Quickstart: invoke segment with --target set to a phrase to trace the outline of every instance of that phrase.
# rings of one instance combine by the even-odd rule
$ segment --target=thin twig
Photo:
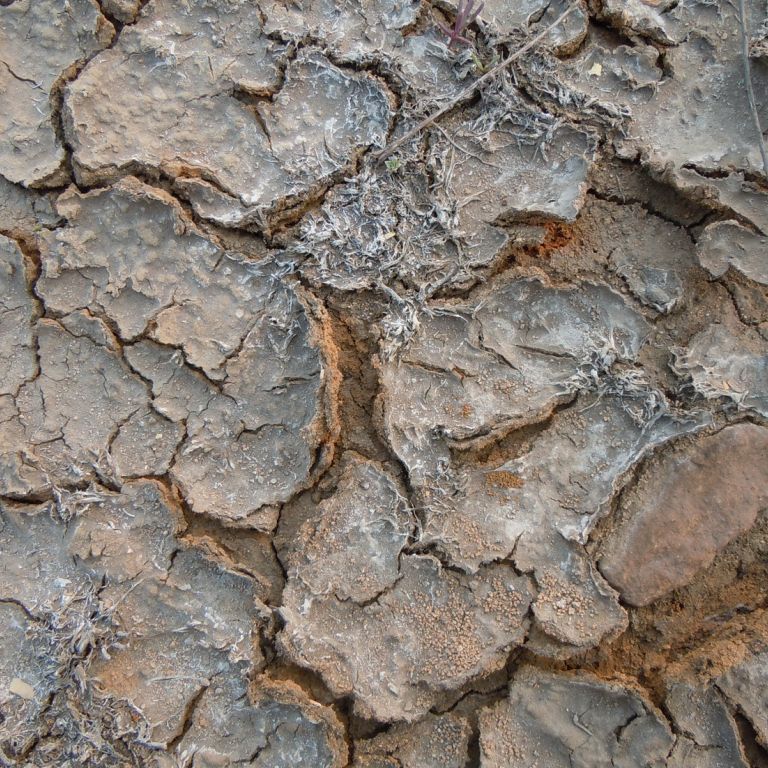
[[[477,89],[511,64],[536,45],[566,18],[570,14],[580,6],[575,1],[547,27],[511,55],[495,66],[466,88],[444,106],[426,118],[390,145],[374,156],[376,160],[380,161],[385,159],[400,147],[455,107],[459,103],[474,94]]]
[[[751,70],[749,58],[749,41],[746,18],[745,4],[745,0],[739,0],[739,18],[741,31],[742,45],[742,58],[746,91],[750,110],[752,118],[757,134],[758,145],[762,159],[765,176],[768,178],[768,153],[766,149],[756,103],[751,77]]]

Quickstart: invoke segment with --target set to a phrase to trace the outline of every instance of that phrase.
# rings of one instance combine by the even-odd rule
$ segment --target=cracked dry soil
[[[382,162],[376,155],[559,17],[564,0],[489,0],[452,50],[438,24],[452,25],[459,9],[449,0],[0,0],[0,766],[65,768],[766,768],[768,764],[768,188],[746,94],[738,4],[723,0],[583,0],[528,53]],[[768,3],[746,2],[749,60],[758,116],[768,126]]]

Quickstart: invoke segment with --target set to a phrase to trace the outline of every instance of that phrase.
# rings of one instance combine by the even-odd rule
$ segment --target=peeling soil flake
[[[760,0],[0,0],[0,767],[6,768],[768,768],[768,5]]]

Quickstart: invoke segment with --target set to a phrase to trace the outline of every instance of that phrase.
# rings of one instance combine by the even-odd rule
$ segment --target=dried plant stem
[[[749,56],[749,40],[746,17],[745,0],[738,1],[742,48],[742,58],[746,91],[751,115],[756,130],[758,145],[762,159],[764,174],[768,180],[768,156],[758,113],[756,101],[752,83]]]
[[[531,39],[520,48],[487,72],[434,113],[426,118],[390,145],[374,156],[376,160],[384,160],[401,146],[410,140],[445,114],[452,110],[457,104],[471,96],[482,86],[536,45],[578,7],[578,3],[574,2],[547,27]]]

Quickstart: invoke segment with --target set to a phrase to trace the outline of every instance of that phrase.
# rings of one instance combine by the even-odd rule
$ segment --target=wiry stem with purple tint
[[[454,25],[452,29],[437,21],[438,27],[449,37],[448,48],[452,47],[456,41],[471,45],[472,41],[463,36],[464,30],[475,21],[484,7],[483,1],[474,9],[475,0],[459,0]]]

